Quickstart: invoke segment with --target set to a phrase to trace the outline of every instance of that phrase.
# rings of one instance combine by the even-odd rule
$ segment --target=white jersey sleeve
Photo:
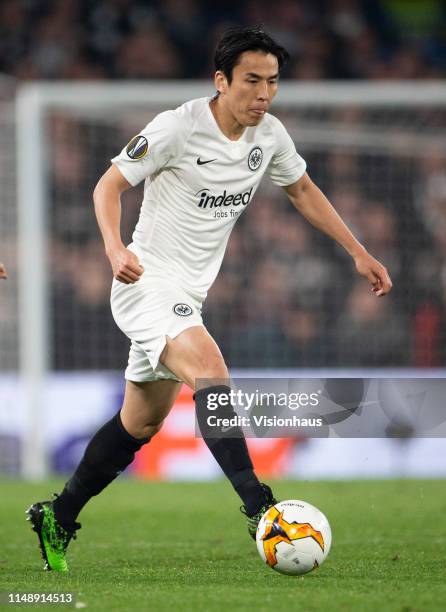
[[[290,136],[280,120],[275,117],[273,126],[275,139],[277,144],[276,150],[270,161],[267,171],[273,182],[277,185],[284,187],[292,184],[300,179],[306,171],[306,162],[296,151],[295,146]]]
[[[183,142],[182,131],[178,115],[173,111],[166,111],[158,115],[137,135],[127,144],[118,156],[112,158],[111,162],[116,165],[124,177],[134,187],[143,180],[158,173],[163,168],[171,165],[178,156]]]

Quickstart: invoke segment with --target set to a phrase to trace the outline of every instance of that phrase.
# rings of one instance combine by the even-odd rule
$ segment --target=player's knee
[[[141,428],[139,438],[143,439],[147,439],[147,443],[154,436],[159,432],[162,427],[164,420],[157,422],[152,422],[144,424]]]

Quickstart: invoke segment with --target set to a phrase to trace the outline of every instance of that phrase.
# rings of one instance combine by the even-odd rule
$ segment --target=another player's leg
[[[243,502],[242,511],[246,516],[249,534],[254,538],[258,523],[263,513],[276,502],[270,488],[259,481],[254,471],[243,433],[240,428],[231,428],[231,437],[219,437],[214,433],[206,436],[205,417],[208,413],[207,404],[210,395],[219,407],[212,413],[218,416],[228,416],[229,411],[234,414],[232,407],[228,407],[224,400],[230,390],[229,384],[229,373],[218,346],[203,326],[197,326],[186,329],[174,339],[167,338],[167,344],[161,356],[160,361],[194,390],[197,416],[204,440],[212,454]],[[196,387],[196,380],[200,380],[200,388]]]
[[[76,520],[79,513],[92,496],[97,495],[125,469],[133,460],[136,452],[159,431],[178,394],[181,384],[172,380],[163,380],[141,383],[127,381],[124,402],[122,408],[115,416],[98,430],[89,443],[82,459],[73,475],[66,484],[62,492],[55,500],[35,503],[27,511],[28,517],[38,535],[42,555],[45,561],[45,569],[64,572],[68,570],[65,556],[68,545],[80,527]]]

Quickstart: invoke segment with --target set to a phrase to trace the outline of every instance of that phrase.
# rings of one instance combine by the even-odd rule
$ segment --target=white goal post
[[[20,370],[26,406],[27,437],[23,445],[22,472],[25,477],[32,479],[42,478],[47,472],[44,436],[45,420],[45,378],[51,366],[49,357],[50,311],[49,303],[48,236],[48,203],[50,198],[48,183],[50,141],[46,124],[51,112],[61,110],[70,112],[74,115],[100,117],[126,107],[162,109],[172,108],[190,99],[213,94],[212,82],[183,81],[142,83],[125,81],[104,83],[66,82],[39,82],[20,85],[16,99],[16,138],[19,263],[20,267],[19,290]],[[368,82],[302,83],[288,81],[281,84],[277,98],[277,106],[286,110],[309,108],[349,108],[353,106],[370,109],[400,109],[435,108],[446,109],[446,86],[436,81],[373,83]],[[318,129],[317,118],[313,118],[309,124],[303,123],[299,127],[302,142],[310,142],[316,147],[329,143],[350,144],[365,148],[387,146],[385,130],[364,129],[347,132],[332,125],[332,129]],[[445,152],[445,135],[443,131],[411,134],[409,129],[407,138],[400,141],[400,152],[416,142],[416,146],[433,145]],[[115,143],[117,152],[122,143]]]

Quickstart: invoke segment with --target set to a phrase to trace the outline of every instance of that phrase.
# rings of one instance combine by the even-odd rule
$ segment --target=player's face
[[[255,126],[260,122],[267,111],[277,91],[278,85],[278,60],[273,54],[254,51],[247,51],[240,56],[239,63],[233,68],[233,78],[230,85],[222,73],[216,73],[216,83],[224,101],[224,105],[241,126]],[[221,75],[219,80],[217,74]]]

